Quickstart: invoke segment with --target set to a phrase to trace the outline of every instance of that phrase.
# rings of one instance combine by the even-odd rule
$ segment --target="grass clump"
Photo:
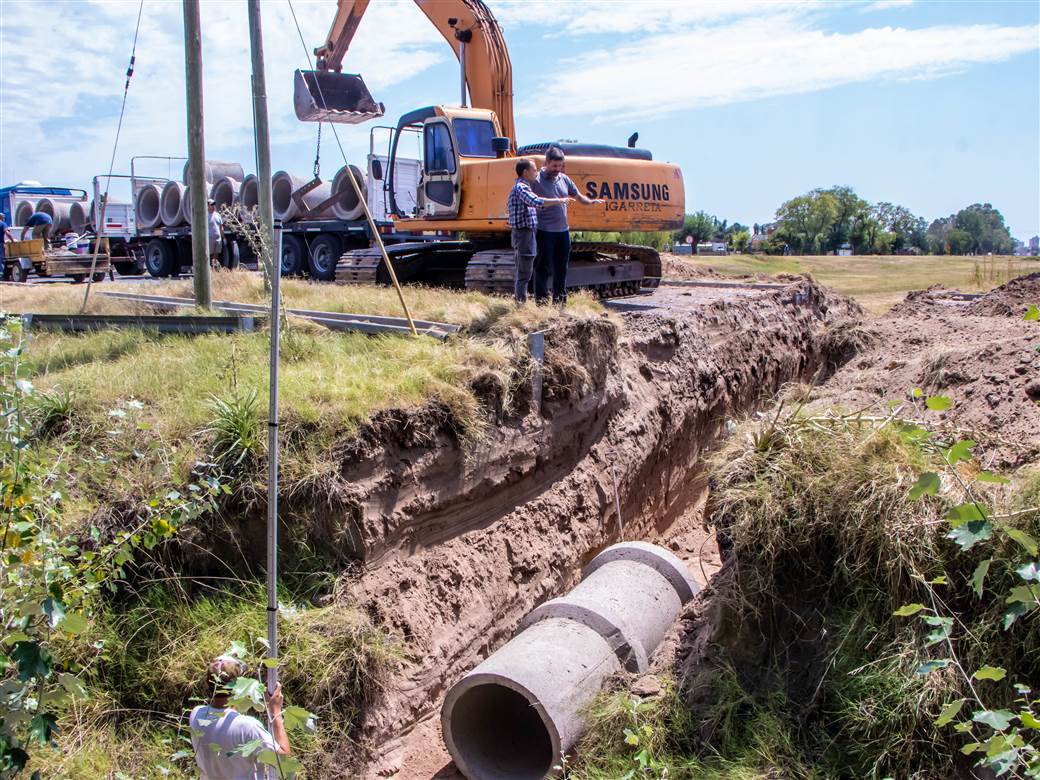
[[[150,585],[129,605],[115,606],[94,623],[93,633],[80,648],[81,662],[87,667],[92,695],[88,705],[69,712],[67,733],[59,739],[60,752],[47,756],[43,764],[50,775],[74,780],[110,776],[119,770],[130,777],[191,776],[194,765],[191,755],[170,759],[185,745],[187,713],[203,698],[206,664],[236,641],[260,651],[256,640],[266,635],[266,597],[261,584],[245,584],[190,598],[169,584]],[[359,733],[365,709],[379,695],[400,655],[391,640],[363,614],[339,603],[315,608],[294,602],[285,594],[279,625],[280,647],[279,677],[288,701],[317,715],[316,734],[294,733],[291,739],[311,778],[347,777],[360,756]]]

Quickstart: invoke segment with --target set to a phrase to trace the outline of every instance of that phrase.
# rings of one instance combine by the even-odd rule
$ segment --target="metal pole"
[[[253,109],[259,199],[258,204],[261,227],[267,234],[265,245],[274,249],[273,208],[272,181],[270,145],[261,19],[260,0],[248,0],[248,15],[252,72]],[[269,288],[276,273],[273,269],[280,268],[280,253],[266,264],[265,287]]]
[[[280,264],[277,264],[278,271],[271,276],[272,289],[270,323],[269,407],[268,422],[267,557],[267,626],[268,658],[276,660],[278,656],[278,637],[277,632],[278,598],[277,590],[278,580],[278,502],[279,448],[278,429],[279,423],[278,404],[279,347],[280,333]],[[272,664],[267,669],[267,690],[273,693],[278,681],[277,665]],[[282,227],[280,219],[274,226],[275,240],[274,248],[280,258],[281,250]]]
[[[187,129],[189,168],[189,182],[192,204],[190,225],[191,229],[193,265],[193,283],[196,305],[202,308],[209,308],[211,304],[207,201],[208,197],[205,178],[205,160],[203,106],[202,51],[199,0],[183,0],[187,106]]]
[[[466,42],[459,40],[460,52],[459,56],[460,60],[461,101],[461,107],[467,107],[467,93],[466,70],[466,58],[465,54],[466,48]]]

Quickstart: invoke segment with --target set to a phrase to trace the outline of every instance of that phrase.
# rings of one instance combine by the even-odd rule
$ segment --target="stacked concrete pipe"
[[[81,235],[91,227],[93,209],[91,204],[80,202],[75,202],[70,205],[69,216],[71,230],[76,233]]]
[[[259,197],[259,181],[257,176],[253,174],[248,174],[242,182],[239,192],[239,200],[243,216],[248,220],[252,219],[251,214],[254,209],[258,209]]]
[[[273,206],[274,218],[289,221],[300,218],[302,214],[291,196],[297,190],[305,184],[308,180],[284,171],[279,171],[273,176],[272,185]],[[313,208],[331,197],[332,185],[324,181],[321,185],[304,196],[303,201],[308,208]],[[326,208],[320,212],[308,215],[306,219],[325,219],[332,218],[332,208]]]
[[[213,160],[207,160],[204,165],[204,177],[207,182],[212,183],[223,177],[229,177],[241,183],[244,178],[244,170],[241,164],[234,162],[229,162]],[[189,181],[190,161],[184,164],[182,180],[186,185]]]
[[[46,214],[52,217],[53,223],[53,231],[56,233],[64,232],[71,229],[70,214],[70,203],[66,202],[56,201],[49,198],[43,198],[36,203],[36,211]]]
[[[183,202],[186,189],[185,185],[180,182],[170,180],[166,183],[162,190],[160,198],[160,216],[162,224],[168,227],[174,227],[185,223],[183,207]]]
[[[542,604],[527,616],[513,639],[466,675],[448,691],[441,711],[442,735],[458,769],[471,780],[539,780],[548,775],[585,729],[582,712],[608,677],[623,668],[633,672],[647,671],[649,659],[687,601],[695,595],[700,587],[682,562],[665,549],[643,542],[627,542],[611,546],[596,556],[586,569],[581,583],[565,596]]]
[[[242,182],[233,178],[227,176],[223,176],[215,180],[211,188],[209,197],[215,201],[215,205],[219,209],[223,207],[231,207],[239,203],[240,193]]]
[[[23,226],[28,220],[34,212],[35,208],[32,202],[24,200],[17,202],[15,208],[13,215],[13,224],[16,226]]]
[[[161,207],[162,190],[155,184],[145,184],[137,193],[135,197],[135,213],[137,222],[140,227],[146,229],[153,229],[163,225]]]
[[[344,165],[336,174],[332,182],[331,191],[337,198],[332,207],[335,217],[342,220],[351,220],[358,219],[364,213],[362,204],[357,195],[358,190],[362,195],[362,199],[366,197],[366,184],[364,175],[359,167],[352,165]],[[357,192],[347,176],[353,176],[358,188]]]

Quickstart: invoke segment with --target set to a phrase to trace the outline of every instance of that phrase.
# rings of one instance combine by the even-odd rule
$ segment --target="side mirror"
[[[373,159],[371,162],[371,175],[376,180],[383,180],[383,169],[381,160],[377,159]]]
[[[509,151],[511,143],[511,139],[507,137],[494,137],[491,139],[492,149],[498,158],[504,157],[507,152]]]

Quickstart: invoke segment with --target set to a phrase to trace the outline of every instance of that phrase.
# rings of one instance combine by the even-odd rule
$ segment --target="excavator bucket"
[[[302,121],[322,121],[353,124],[358,124],[384,115],[385,109],[384,105],[375,101],[360,75],[323,71],[310,71],[296,70],[294,80],[294,106],[297,117]]]

